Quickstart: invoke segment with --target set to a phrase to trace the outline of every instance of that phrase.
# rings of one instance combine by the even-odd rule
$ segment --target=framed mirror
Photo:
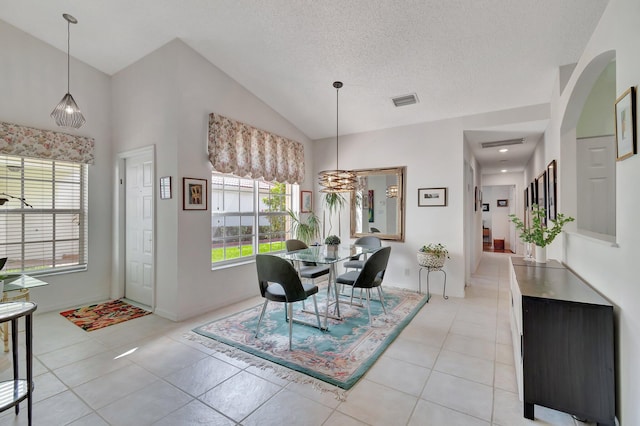
[[[404,241],[405,184],[405,177],[406,167],[354,170],[358,180],[358,185],[351,200],[350,237],[355,238],[369,235],[373,235],[383,240],[389,240]]]

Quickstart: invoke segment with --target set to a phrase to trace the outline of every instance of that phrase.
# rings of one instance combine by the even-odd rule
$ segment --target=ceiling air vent
[[[409,95],[399,96],[391,99],[396,107],[397,107],[415,104],[419,101],[416,94],[411,94]]]
[[[492,148],[505,146],[523,144],[524,142],[524,138],[520,138],[518,139],[513,139],[500,141],[486,142],[481,143],[482,148]]]

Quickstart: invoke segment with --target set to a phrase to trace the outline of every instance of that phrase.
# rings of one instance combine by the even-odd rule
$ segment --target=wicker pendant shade
[[[355,173],[347,170],[340,170],[338,158],[339,152],[338,112],[339,101],[338,100],[338,95],[339,89],[343,86],[342,82],[337,81],[333,83],[333,87],[336,88],[336,169],[332,170],[327,170],[319,172],[319,183],[322,188],[319,192],[328,193],[335,193],[350,192],[354,190],[357,183],[357,179]]]
[[[78,21],[72,16],[66,13],[62,16],[67,22],[68,26],[67,65],[68,74],[67,83],[67,92],[59,103],[50,114],[58,126],[63,127],[76,128],[80,128],[86,121],[79,108],[69,91],[70,81],[70,23],[76,24]]]

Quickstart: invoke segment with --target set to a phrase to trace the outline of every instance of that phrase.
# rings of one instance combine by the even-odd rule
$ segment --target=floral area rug
[[[61,315],[86,331],[92,331],[136,318],[151,314],[151,312],[132,305],[120,300],[116,300],[108,302],[97,304],[66,311],[60,313]]]
[[[428,300],[428,296],[405,290],[385,287],[384,293],[387,312],[386,316],[377,300],[372,301],[371,310],[373,326],[369,325],[366,307],[351,306],[345,303],[339,304],[343,320],[328,319],[328,331],[322,331],[316,328],[296,323],[293,324],[292,351],[289,350],[288,324],[285,320],[284,303],[269,302],[260,330],[259,337],[255,337],[257,322],[263,305],[257,306],[195,328],[194,332],[209,339],[200,339],[202,343],[208,346],[206,340],[213,339],[224,344],[344,389],[349,389],[361,378]],[[294,318],[312,323],[317,323],[314,313],[303,312],[299,301],[294,306]],[[321,289],[318,295],[318,309],[324,313],[326,289]],[[306,308],[313,310],[313,303],[310,297],[306,303]]]

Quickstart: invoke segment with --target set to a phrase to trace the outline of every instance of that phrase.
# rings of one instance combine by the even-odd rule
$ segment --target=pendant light
[[[77,24],[77,19],[71,15],[64,13],[63,18],[67,21],[68,29],[67,58],[67,92],[59,103],[54,109],[51,114],[51,117],[55,119],[56,124],[61,127],[80,128],[86,121],[79,108],[69,91],[70,83],[70,24]]]
[[[319,183],[322,188],[320,192],[327,193],[334,193],[349,192],[354,190],[357,182],[356,176],[353,172],[339,169],[339,160],[338,162],[339,146],[338,117],[338,108],[339,104],[338,95],[339,89],[343,86],[342,82],[337,81],[333,83],[333,87],[336,88],[336,170],[327,170],[319,172]]]

